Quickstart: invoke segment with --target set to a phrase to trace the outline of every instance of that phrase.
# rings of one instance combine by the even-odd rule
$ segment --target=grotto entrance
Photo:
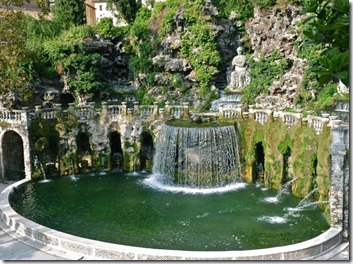
[[[140,170],[149,170],[149,172],[152,168],[153,150],[154,149],[153,140],[152,136],[147,132],[143,132],[141,135],[141,147],[139,155],[140,163]]]
[[[83,132],[82,132],[77,135],[76,141],[77,149],[77,161],[81,172],[87,172],[91,170],[93,166],[92,161],[92,153],[90,145],[89,138],[87,134]]]
[[[2,161],[3,169],[2,167],[3,177],[6,180],[13,180],[17,181],[25,178],[24,150],[23,149],[23,141],[20,135],[13,131],[7,131],[4,135],[2,141]]]
[[[111,164],[113,169],[122,169],[123,167],[123,153],[121,143],[121,135],[117,132],[115,131],[110,134],[110,136],[111,160],[112,160]]]
[[[253,163],[253,172],[252,174],[253,182],[257,182],[259,181],[263,182],[264,180],[264,173],[265,157],[263,144],[262,142],[258,142],[255,146],[255,159]]]
[[[291,166],[290,162],[291,158],[291,149],[288,147],[283,155],[283,160],[282,177],[282,184],[284,184],[290,181],[292,177],[291,172]]]

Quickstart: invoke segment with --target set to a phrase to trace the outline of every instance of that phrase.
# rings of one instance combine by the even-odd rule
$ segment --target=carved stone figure
[[[54,99],[58,97],[59,93],[59,91],[53,88],[49,88],[44,91],[43,96],[44,102],[41,104],[45,107],[47,107],[49,108],[53,106]]]
[[[248,84],[251,80],[249,72],[248,65],[246,61],[246,57],[243,53],[243,48],[238,46],[237,51],[238,55],[236,55],[233,59],[231,68],[230,81],[228,88],[232,91],[238,91]]]
[[[15,94],[11,91],[3,95],[0,95],[0,108],[7,108],[9,109],[13,107],[17,99]]]

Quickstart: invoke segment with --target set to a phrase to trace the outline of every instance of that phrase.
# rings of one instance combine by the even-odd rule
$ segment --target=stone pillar
[[[127,115],[127,102],[121,102],[122,106],[122,113],[121,114],[125,116]]]
[[[189,111],[189,106],[187,102],[185,102],[181,105],[183,105],[183,119],[188,120],[190,118]]]
[[[138,115],[139,113],[139,102],[137,101],[135,101],[133,102],[134,106],[134,112],[133,110],[134,115]]]
[[[348,158],[347,157],[348,154],[346,150],[347,148],[348,142],[345,142],[345,135],[350,129],[342,126],[332,127],[332,143],[330,152],[331,154],[331,159],[330,180],[331,184],[330,189],[330,208],[331,226],[338,228],[343,230],[343,236],[347,238],[349,233],[348,224],[349,222],[348,215],[349,195],[347,195],[349,186],[348,184],[349,170]]]
[[[164,113],[165,117],[169,117],[170,115],[170,109],[171,111],[170,107],[170,103],[171,102],[167,101],[166,100]]]
[[[223,120],[224,119],[224,115],[223,106],[225,104],[220,104],[219,107],[219,120]]]

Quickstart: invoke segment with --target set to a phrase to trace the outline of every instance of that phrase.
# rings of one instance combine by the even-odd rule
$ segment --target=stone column
[[[125,115],[123,116],[127,115],[127,102],[121,102],[122,106],[122,115]]]
[[[183,119],[188,120],[190,118],[189,113],[189,106],[187,102],[185,102],[181,105],[183,105]]]
[[[134,109],[133,113],[134,115],[138,115],[139,113],[139,102],[138,101],[134,101],[133,103],[134,105]]]
[[[350,129],[342,126],[332,127],[332,143],[330,152],[331,154],[331,159],[330,180],[331,184],[330,189],[330,206],[331,226],[338,228],[343,230],[343,234],[346,238],[349,232],[348,225],[348,208],[346,208],[345,204],[348,205],[350,201],[345,201],[350,198],[347,194],[349,186],[345,183],[348,183],[349,171],[347,161],[348,161],[346,147],[349,143],[344,141],[346,140],[345,134]],[[346,209],[347,213],[345,214]]]

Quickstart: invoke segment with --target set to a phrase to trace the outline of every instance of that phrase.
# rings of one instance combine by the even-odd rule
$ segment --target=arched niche
[[[285,183],[290,181],[292,177],[291,168],[291,156],[292,152],[290,148],[291,147],[287,147],[286,151],[283,153],[283,157],[282,164],[283,165],[282,170],[282,184],[286,184]]]
[[[26,176],[25,169],[23,141],[21,136],[17,132],[13,131],[7,131],[3,134],[1,145],[2,149],[2,168],[3,178],[6,180],[17,181],[25,178]]]
[[[265,164],[265,154],[263,144],[262,142],[258,142],[254,147],[255,156],[254,159],[253,165],[252,176],[253,182],[262,181],[264,180]]]
[[[76,149],[77,161],[81,172],[87,172],[91,170],[93,166],[92,161],[92,152],[90,144],[89,137],[87,134],[88,133],[80,132],[77,135],[76,139],[76,143],[77,151]]]
[[[110,133],[109,137],[110,141],[110,145],[111,153],[110,152],[112,162],[111,162],[113,170],[114,169],[122,169],[123,167],[123,153],[121,141],[121,134],[116,131],[114,131]]]
[[[152,164],[154,152],[154,148],[153,139],[152,135],[149,132],[145,131],[141,134],[140,140],[141,146],[139,154],[140,166],[140,170],[151,170],[152,168]]]

